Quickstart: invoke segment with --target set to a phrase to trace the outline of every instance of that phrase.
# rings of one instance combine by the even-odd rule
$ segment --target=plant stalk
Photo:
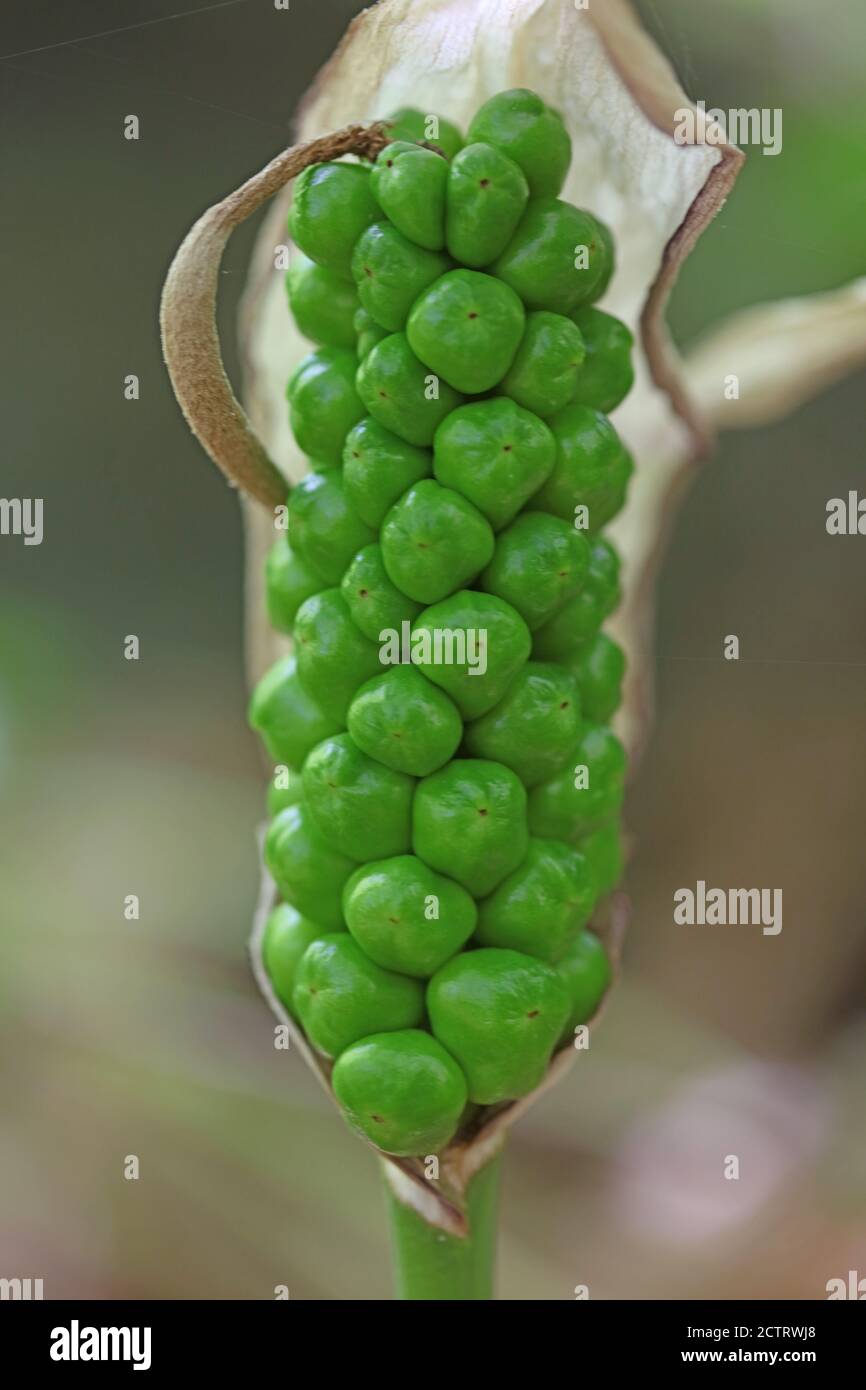
[[[391,1236],[396,1298],[403,1300],[442,1300],[485,1301],[493,1298],[500,1170],[502,1153],[501,1149],[470,1180],[466,1196],[468,1234],[462,1237],[449,1234],[428,1222],[412,1207],[403,1202],[386,1179],[385,1186]]]

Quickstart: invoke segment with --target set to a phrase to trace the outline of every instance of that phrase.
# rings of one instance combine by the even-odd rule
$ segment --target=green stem
[[[430,1224],[413,1208],[402,1202],[386,1179],[386,1198],[390,1222],[396,1293],[400,1300],[490,1300],[493,1294],[501,1151],[491,1159],[470,1181],[466,1198],[469,1233],[466,1237],[453,1236]]]

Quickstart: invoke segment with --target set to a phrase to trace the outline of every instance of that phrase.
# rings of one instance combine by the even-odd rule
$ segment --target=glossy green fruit
[[[576,507],[585,506],[588,511],[588,531],[594,532],[607,523],[622,508],[633,466],[630,456],[606,416],[583,405],[571,404],[551,418],[549,423],[557,441],[557,458],[553,471],[534,499],[534,505],[567,520],[574,520]]]
[[[321,163],[303,170],[294,182],[292,205],[289,216],[289,232],[298,247],[315,262],[332,270],[346,280],[351,280],[351,260],[354,247],[363,230],[381,214],[373,196],[369,169],[361,164]]]
[[[505,249],[528,201],[529,187],[521,168],[505,154],[489,144],[475,143],[464,148],[453,160],[447,178],[446,244],[450,255],[462,265],[477,269],[488,265]]]
[[[466,404],[452,411],[437,429],[434,441],[434,473],[439,482],[460,492],[484,514],[496,531],[506,525],[541,486],[552,471],[556,455],[556,441],[543,421],[504,395]]]
[[[385,1152],[399,1156],[424,1156],[438,1153],[453,1136],[467,1099],[466,1079],[456,1062],[430,1034],[416,1029],[366,1036],[345,1050],[339,1057],[332,1074],[333,1090],[351,1128]]]
[[[434,1035],[458,1062],[467,1078],[469,1100],[481,1104],[494,1104],[526,1095],[540,1083],[568,1016],[569,1003],[566,988],[552,967],[534,958],[511,950],[487,948],[458,954],[435,974],[427,989],[427,1006]]]
[[[610,542],[600,537],[592,537],[589,564],[580,593],[534,634],[533,655],[544,660],[560,660],[572,658],[583,645],[592,639],[607,616],[614,610],[620,598],[619,577],[620,565],[619,558]]]
[[[581,333],[586,347],[586,357],[571,400],[608,414],[619,405],[631,389],[634,381],[634,372],[631,357],[634,340],[631,331],[621,320],[592,306],[587,306],[574,313],[574,321]]]
[[[600,897],[613,891],[621,879],[624,868],[624,852],[619,822],[614,818],[578,841],[578,847],[592,867]]]
[[[486,590],[509,602],[521,615],[531,629],[538,628],[580,589],[588,566],[590,547],[585,535],[567,522],[541,511],[527,511],[518,516],[497,538],[493,558],[481,575],[480,584]]]
[[[362,865],[347,882],[343,898],[344,915],[350,932],[369,957],[382,967],[415,977],[428,978],[459,950],[472,935],[478,919],[474,899],[457,883],[432,869],[414,855],[403,855]]]
[[[567,991],[570,1001],[570,1012],[561,1036],[561,1041],[572,1037],[575,1028],[591,1019],[595,1014],[612,978],[611,967],[603,946],[599,939],[589,931],[583,931],[567,949],[563,957],[556,966],[556,970]]]
[[[621,690],[625,667],[625,655],[623,649],[605,633],[600,633],[588,643],[576,657],[571,668],[577,679],[581,697],[582,709],[587,720],[594,723],[605,723],[613,714],[621,702]]]
[[[465,733],[465,748],[473,756],[503,763],[515,772],[527,788],[548,779],[565,766],[581,733],[581,711],[576,679],[572,673],[557,665],[528,662],[511,683],[503,699],[485,715],[467,726]]]
[[[297,327],[304,336],[323,346],[348,347],[354,348],[356,339],[354,316],[358,307],[358,298],[354,289],[344,278],[323,266],[317,264],[301,253],[296,256],[286,274],[286,286],[290,308]]]
[[[364,524],[352,505],[341,472],[329,469],[322,473],[314,472],[307,475],[291,490],[288,503],[289,531],[292,547],[313,572],[321,574],[326,582],[333,585],[339,583],[347,566],[358,550],[376,539],[374,531]]]
[[[269,819],[273,819],[286,807],[299,804],[302,798],[302,779],[299,771],[289,769],[283,764],[278,764],[273,777],[268,784],[266,804]]]
[[[298,607],[309,597],[323,587],[323,579],[293,551],[284,536],[271,547],[266,558],[265,569],[266,601],[269,622],[278,632],[291,633]]]
[[[344,885],[355,866],[352,860],[339,853],[320,836],[304,807],[297,805],[287,808],[278,814],[269,827],[265,841],[264,855],[266,864],[282,896],[304,916],[319,923],[324,932],[338,932],[343,929],[342,894]]]
[[[275,761],[298,769],[310,750],[325,737],[340,730],[345,722],[324,707],[306,690],[299,677],[294,653],[277,661],[259,680],[250,699],[248,717],[249,725],[258,732],[270,757]]]
[[[445,221],[446,187],[449,175],[449,162],[432,151],[407,142],[392,142],[381,152],[371,173],[371,186],[378,203],[395,228],[418,247],[439,252],[445,245]]]
[[[395,141],[422,143],[426,142],[438,146],[449,160],[454,157],[463,146],[463,138],[458,128],[451,122],[443,117],[423,112],[414,108],[404,107],[394,112],[388,119],[391,137]]]
[[[522,861],[528,842],[526,823],[526,790],[512,771],[499,763],[473,759],[456,759],[418,784],[412,812],[414,853],[432,867],[459,881],[474,897],[484,897]]]
[[[495,596],[469,590],[463,590],[421,612],[412,629],[412,659],[425,676],[449,694],[465,719],[476,719],[496,705],[529,656],[532,637],[524,621],[512,606]]]
[[[410,486],[431,474],[432,456],[428,450],[411,445],[367,415],[348,435],[343,453],[343,478],[347,496],[364,523],[375,528],[381,526],[387,512]]]
[[[413,352],[405,334],[395,333],[385,338],[372,349],[359,366],[356,381],[357,391],[368,411],[379,423],[408,443],[418,446],[430,446],[441,422],[463,399],[448,383],[429,371]]]
[[[366,309],[360,307],[356,312],[353,319],[354,329],[357,339],[357,354],[359,361],[364,359],[376,344],[389,335],[388,330],[378,323]]]
[[[424,992],[420,982],[382,969],[367,956],[347,932],[323,936],[309,946],[298,966],[293,998],[294,1006],[308,1036],[319,1051],[330,1057],[337,1057],[351,1044],[368,1035],[417,1027],[424,1015]]]
[[[609,227],[599,217],[594,215],[594,219],[603,249],[601,258],[602,266],[600,277],[595,289],[593,297],[594,301],[600,300],[606,293],[613,276],[616,264],[616,250],[613,235]]]
[[[300,914],[290,903],[280,903],[270,914],[266,922],[262,943],[262,956],[267,974],[274,988],[275,993],[291,1016],[295,1017],[293,993],[299,963],[308,946],[325,934],[323,928]]]
[[[571,140],[560,117],[530,90],[517,88],[497,93],[482,106],[473,118],[468,131],[468,140],[485,142],[499,149],[521,167],[526,178],[533,197],[555,196],[562,187],[571,161]]]
[[[561,958],[572,938],[588,921],[596,901],[596,884],[591,865],[583,854],[558,840],[532,838],[524,861],[480,906],[476,938],[482,945],[513,949],[552,963]]]
[[[341,591],[353,620],[364,635],[371,641],[380,643],[383,632],[401,631],[403,622],[410,624],[421,611],[421,605],[410,599],[392,583],[385,570],[380,545],[370,545],[359,551],[347,569],[341,583]]]
[[[354,622],[340,589],[328,589],[306,600],[299,610],[294,631],[298,673],[304,687],[329,717],[344,728],[349,706],[359,686],[381,671],[378,647],[364,636]]]
[[[623,746],[610,730],[602,726],[591,725],[586,727],[565,768],[550,780],[535,787],[529,792],[528,815],[531,834],[541,837],[573,841],[597,829],[619,811],[623,801],[626,758]]]
[[[386,571],[394,584],[412,599],[425,604],[435,603],[452,593],[477,575],[494,555],[494,536],[489,523],[479,510],[459,492],[443,487],[434,479],[424,479],[409,489],[387,514],[381,532],[382,556]]]
[[[361,750],[393,769],[417,777],[424,777],[437,770],[453,756],[461,740],[463,725],[459,712],[449,697],[429,681],[413,666],[399,665],[361,686],[350,707],[348,717],[349,732]]]
[[[346,347],[323,347],[305,356],[288,382],[287,392],[291,428],[300,449],[311,458],[325,464],[340,464],[346,434],[366,412],[354,386],[358,363],[355,351]]]
[[[519,295],[528,310],[547,310],[564,316],[593,299],[601,276],[606,267],[606,251],[596,223],[591,214],[552,197],[531,199],[507,247],[491,268],[493,274],[499,277]]]
[[[352,270],[361,304],[377,322],[392,332],[402,330],[417,296],[449,269],[450,261],[443,253],[422,249],[389,222],[380,220],[367,228],[358,241],[353,255]],[[427,154],[429,158],[444,168],[444,162],[439,155]]]
[[[303,769],[304,800],[313,821],[319,831],[335,849],[357,861],[390,857],[407,852],[411,843],[411,818],[414,784],[411,778],[389,768],[362,752],[348,733],[325,739],[308,756]]]
[[[519,404],[543,419],[563,409],[575,397],[586,352],[582,335],[575,322],[560,314],[539,310],[527,315],[524,334],[513,362],[501,385],[501,390]]]
[[[419,296],[412,308],[406,329],[409,344],[419,360],[460,393],[478,393],[489,390],[504,376],[511,364],[524,330],[525,315],[518,295],[500,280],[473,270],[457,269],[444,274]]]

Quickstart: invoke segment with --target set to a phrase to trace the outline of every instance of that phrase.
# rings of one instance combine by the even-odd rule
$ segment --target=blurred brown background
[[[288,15],[266,0],[199,6],[168,0],[4,5],[2,83],[5,279],[3,495],[45,498],[44,544],[0,539],[0,859],[2,863],[0,1276],[44,1277],[46,1297],[268,1298],[285,1282],[294,1298],[387,1298],[389,1286],[378,1174],[368,1153],[344,1129],[302,1064],[272,1050],[272,1022],[252,984],[243,955],[257,879],[253,831],[264,807],[259,761],[245,724],[241,620],[241,532],[236,500],[184,428],[161,364],[156,318],[159,289],[172,252],[196,215],[285,145],[291,109],[355,11],[353,0],[294,0]],[[631,796],[633,924],[623,980],[591,1052],[514,1133],[504,1192],[501,1294],[512,1299],[567,1299],[584,1283],[594,1297],[823,1297],[828,1278],[866,1271],[866,1098],[864,1094],[866,540],[825,535],[825,502],[863,484],[863,379],[842,384],[774,429],[728,437],[697,479],[678,521],[659,593],[658,724]],[[753,150],[732,200],[700,244],[677,287],[672,318],[681,342],[743,303],[840,285],[863,271],[866,13],[858,0],[836,0],[830,13],[804,0],[728,0],[708,8],[679,0],[647,0],[639,8],[692,96],[721,107],[782,107],[784,151],[775,159]],[[712,885],[784,889],[784,931],[775,938],[749,927],[675,927],[672,893],[702,878]],[[222,288],[224,341],[229,341],[254,229],[245,228],[230,245]],[[727,632],[741,636],[739,663],[716,659]],[[124,920],[124,896],[141,895],[141,921]],[[141,400],[123,400],[125,374],[140,375]],[[123,660],[123,638],[140,636],[141,661]],[[126,114],[140,117],[139,142],[122,139]],[[722,1179],[727,1154],[740,1156],[740,1181]],[[122,1177],[127,1154],[140,1158],[139,1182]]]

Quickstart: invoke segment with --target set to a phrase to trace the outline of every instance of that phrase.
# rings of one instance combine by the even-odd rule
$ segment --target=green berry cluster
[[[523,1096],[540,1082],[551,1056],[594,1011],[609,982],[609,961],[588,925],[597,901],[615,886],[623,866],[619,823],[626,755],[607,724],[619,702],[624,654],[600,627],[618,601],[618,557],[601,530],[623,504],[632,463],[608,417],[632,385],[631,337],[625,325],[595,307],[613,272],[613,243],[603,222],[558,198],[571,158],[570,139],[557,113],[527,90],[492,97],[474,116],[465,142],[452,124],[409,110],[395,114],[389,142],[372,168],[343,161],[312,166],[297,179],[289,229],[301,253],[286,278],[296,324],[316,344],[287,386],[291,426],[312,468],[288,499],[289,535],[278,540],[267,560],[268,609],[274,627],[293,636],[293,653],[265,675],[252,697],[250,718],[273,760],[289,774],[270,794],[266,860],[283,899],[266,924],[263,961],[279,997],[332,1067],[333,1090],[351,1125],[388,1153],[408,1156],[436,1152],[452,1138],[468,1105],[493,1105]]]

